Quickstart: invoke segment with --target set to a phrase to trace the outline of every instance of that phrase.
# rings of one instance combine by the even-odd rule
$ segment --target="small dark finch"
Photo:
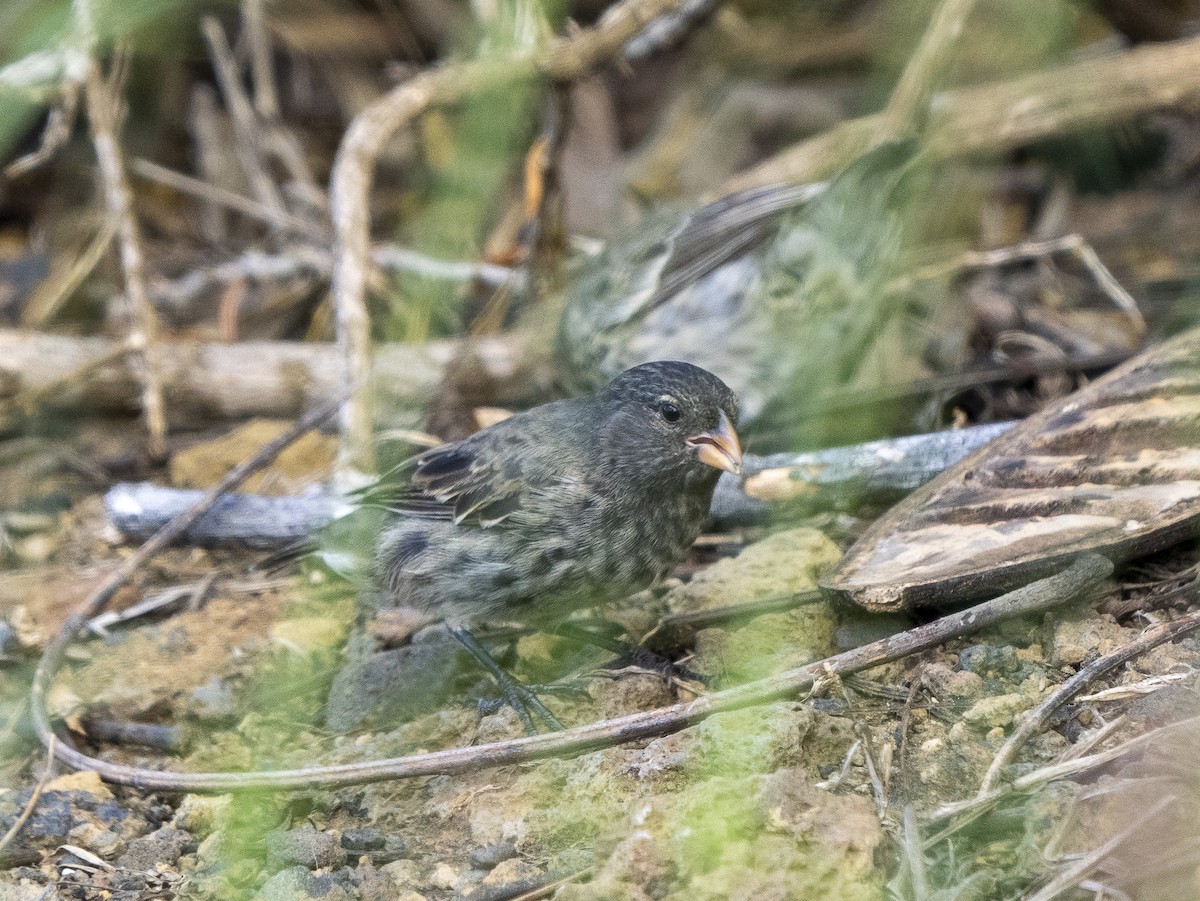
[[[459,630],[473,619],[488,617],[549,626],[575,609],[619,599],[648,586],[674,569],[702,529],[720,471],[741,472],[741,451],[735,428],[739,401],[723,382],[703,369],[682,362],[652,362],[632,368],[595,393],[538,407],[483,430],[460,442],[432,449],[409,463],[407,485],[387,504],[397,514],[377,541],[376,571],[395,603],[421,608]]]

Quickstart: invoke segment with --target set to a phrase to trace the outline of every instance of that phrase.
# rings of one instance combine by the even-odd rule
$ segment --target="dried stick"
[[[1140,335],[1146,333],[1146,324],[1137,302],[1105,266],[1092,246],[1080,234],[1071,234],[1055,239],[1026,242],[1013,246],[984,251],[966,251],[954,260],[927,265],[894,279],[885,286],[884,292],[901,292],[909,290],[922,281],[942,278],[959,272],[1007,265],[1016,262],[1048,258],[1061,253],[1074,255],[1086,269],[1103,293],[1129,317]]]
[[[1170,623],[1160,623],[1149,627],[1136,639],[1114,652],[1099,658],[1081,669],[1056,689],[1035,708],[1026,715],[995,756],[981,784],[977,797],[982,798],[992,793],[996,786],[1002,770],[1011,760],[1019,748],[1037,731],[1044,728],[1055,711],[1098,678],[1145,652],[1164,643],[1174,640],[1200,627],[1200,610],[1186,615]]]
[[[1107,858],[1132,835],[1179,798],[1169,795],[1160,799],[1124,829],[1063,870],[1049,883],[1040,890],[1028,897],[1028,901],[1051,901],[1075,886]]]
[[[124,560],[94,589],[46,644],[34,674],[30,694],[31,717],[39,739],[53,755],[73,766],[82,755],[67,743],[56,741],[46,707],[47,696],[55,674],[63,661],[67,645],[109,601],[116,592],[150,559],[182,535],[190,525],[222,497],[272,461],[287,447],[332,416],[338,407],[340,399],[327,403],[304,415],[287,431],[261,448],[254,456],[231,470],[192,507],[175,517],[135,552]]]
[[[240,161],[253,193],[260,203],[280,216],[286,215],[287,211],[276,185],[269,175],[262,158],[258,141],[260,127],[241,83],[240,74],[224,31],[215,18],[206,15],[201,22],[201,29],[209,48],[214,70],[232,122]]]
[[[56,269],[38,287],[30,298],[21,314],[21,326],[35,329],[45,324],[64,302],[93,271],[108,250],[116,234],[116,223],[106,217],[94,237],[66,271]]]
[[[0,853],[6,848],[18,834],[32,815],[43,791],[55,767],[55,751],[57,744],[56,737],[52,734],[46,746],[46,761],[43,771],[36,784],[27,803],[18,817],[0,840]]]
[[[711,504],[710,517],[723,523],[760,521],[773,511],[770,502],[797,501],[815,503],[859,490],[863,497],[894,496],[917,487],[1008,428],[1009,422],[882,441],[810,453],[773,455],[765,458],[746,454],[747,480],[741,488],[732,476],[722,478]],[[300,539],[328,521],[339,502],[335,496],[317,494],[292,497],[268,497],[233,493],[191,527],[186,539],[199,544],[244,544],[266,548]],[[123,535],[144,539],[197,499],[198,492],[142,483],[118,483],[104,496],[109,519]],[[807,602],[785,594],[730,608],[690,612],[669,617],[668,623],[699,628],[728,616],[749,616],[792,607]]]
[[[260,788],[285,789],[331,787],[427,775],[459,773],[553,757],[574,756],[640,739],[674,733],[716,714],[791,697],[810,689],[817,680],[856,672],[902,658],[988,626],[1004,618],[1038,612],[1081,598],[1112,572],[1112,562],[1095,554],[1084,554],[1062,572],[978,606],[823,660],[760,680],[659,709],[631,714],[559,732],[383,760],[286,770],[250,772],[176,773],[116,764],[81,753],[64,742],[57,747],[57,758],[73,768],[95,770],[106,780],[147,790],[224,792]],[[44,742],[52,735],[45,707],[47,691],[68,644],[113,591],[106,583],[72,616],[46,648],[35,674],[31,705],[36,730]],[[165,543],[156,536],[134,557],[144,557],[144,548]],[[120,567],[127,577],[136,564],[132,558]],[[188,525],[177,519],[173,524],[175,536]]]
[[[4,175],[10,179],[15,179],[37,168],[53,157],[66,143],[69,138],[78,113],[79,100],[82,93],[82,86],[77,80],[65,79],[62,86],[60,102],[51,109],[38,148],[12,162],[4,170]]]
[[[452,101],[486,86],[540,74],[559,81],[575,79],[615,54],[649,22],[680,7],[685,0],[623,0],[604,14],[593,28],[554,41],[545,48],[503,60],[478,60],[424,73],[399,86],[360,112],[348,126],[336,155],[330,179],[331,212],[335,231],[334,267],[332,293],[337,325],[337,338],[344,361],[348,399],[340,416],[343,440],[338,469],[364,472],[373,471],[370,321],[364,298],[368,272],[369,203],[376,160],[389,137],[432,105]]]
[[[225,417],[270,416],[278,418],[297,417],[308,407],[337,396],[342,379],[336,348],[330,343],[251,341],[229,344],[218,342],[172,341],[160,360],[162,382],[171,402],[170,415],[208,420]],[[62,385],[64,376],[79,371],[87,374],[70,395],[55,401],[85,409],[127,412],[139,410],[141,388],[133,368],[119,357],[125,342],[99,337],[78,337],[0,328],[0,393],[41,392]],[[462,342],[447,340],[414,345],[388,344],[379,348],[377,364],[384,407],[390,412],[421,409],[439,383],[446,366],[463,350]],[[490,378],[501,384],[509,383],[528,357],[520,335],[471,340],[469,350]]]
[[[298,189],[304,202],[314,209],[323,210],[326,205],[325,193],[317,185],[302,148],[293,133],[283,125],[273,63],[269,29],[265,25],[264,0],[245,0],[242,5],[244,33],[249,46],[250,67],[254,95],[253,110],[262,124],[265,149],[276,158],[291,177],[293,189]]]
[[[135,174],[146,179],[207,201],[236,211],[251,218],[263,221],[283,231],[289,231],[301,234],[322,244],[328,241],[328,231],[317,224],[242,195],[165,167],[148,160],[137,158],[132,161],[132,168]]]
[[[921,130],[928,113],[926,107],[936,82],[956,45],[966,19],[974,8],[976,0],[944,0],[934,13],[916,49],[906,65],[881,116],[874,143],[881,143],[917,133]]]
[[[165,454],[166,422],[161,380],[158,370],[157,318],[146,292],[144,262],[126,169],[118,141],[118,132],[123,115],[116,77],[106,81],[101,72],[99,63],[92,60],[85,84],[89,123],[109,217],[116,224],[125,288],[125,318],[128,324],[128,340],[141,353],[136,357],[142,389],[142,407],[149,433],[149,452],[154,459],[161,459]]]
[[[84,362],[80,366],[48,384],[28,388],[7,399],[0,403],[0,410],[18,410],[30,416],[41,403],[71,385],[84,382],[91,376],[103,368],[122,361],[129,355],[137,353],[140,348],[132,341],[128,340],[115,346],[107,353],[97,358]]]
[[[935,157],[946,158],[984,152],[995,154],[1049,135],[1093,125],[1117,122],[1152,110],[1193,103],[1200,92],[1200,37],[1187,40],[1144,46],[1115,56],[1089,60],[1012,80],[934,95],[930,105],[930,117],[926,131],[928,151]],[[719,194],[777,183],[800,184],[826,179],[869,146],[881,126],[881,113],[848,120],[822,134],[803,141],[726,182]]]
[[[1113,748],[1085,756],[1072,757],[1069,750],[1060,762],[1043,767],[1019,777],[1007,786],[999,788],[988,795],[942,805],[926,818],[927,825],[948,820],[957,820],[936,834],[925,839],[925,848],[930,848],[984,814],[1002,800],[1017,794],[1030,792],[1050,782],[1103,766],[1132,752],[1176,732],[1200,729],[1200,716],[1188,718],[1157,728],[1128,740]]]

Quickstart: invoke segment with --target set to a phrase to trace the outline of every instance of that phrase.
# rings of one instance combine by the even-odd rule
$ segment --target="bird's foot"
[[[532,714],[537,715],[552,731],[559,731],[565,728],[557,718],[543,703],[532,689],[520,682],[500,666],[496,661],[475,639],[465,628],[450,627],[450,632],[490,674],[500,689],[500,703],[514,708],[528,735],[538,734]]]
[[[517,714],[528,735],[539,734],[534,718],[535,713],[551,731],[561,731],[566,727],[543,703],[536,692],[534,686],[525,685],[506,673],[505,677],[497,680],[500,696],[493,699],[481,699],[478,706],[484,715],[494,713],[504,706],[511,707]],[[544,689],[544,685],[536,687]]]

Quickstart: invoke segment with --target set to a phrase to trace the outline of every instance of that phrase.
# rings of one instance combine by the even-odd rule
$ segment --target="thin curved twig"
[[[1162,644],[1176,639],[1200,627],[1200,610],[1186,615],[1172,622],[1156,624],[1145,629],[1139,637],[1110,654],[1099,658],[1081,669],[1062,684],[1025,717],[996,754],[981,784],[977,797],[983,798],[991,794],[995,788],[1002,770],[1032,734],[1045,726],[1054,712],[1071,698],[1104,674],[1147,651]]]
[[[61,761],[79,769],[77,762],[81,756],[66,740],[58,741],[49,720],[46,703],[52,681],[64,658],[67,645],[108,602],[122,585],[149,559],[184,534],[190,526],[222,497],[272,461],[287,447],[332,416],[341,404],[338,397],[320,406],[303,416],[288,430],[262,448],[252,457],[228,472],[224,478],[191,507],[173,518],[114,570],[84,601],[63,624],[44,649],[35,671],[30,692],[30,709],[34,727],[40,741]]]
[[[55,757],[56,741],[52,735],[46,749],[45,762],[42,774],[35,785],[28,801],[20,814],[0,840],[0,852],[7,848],[31,817],[46,785],[55,768]]]
[[[823,660],[751,683],[654,710],[635,713],[558,732],[376,761],[272,771],[244,772],[175,773],[117,764],[81,753],[66,743],[59,744],[57,758],[73,768],[95,770],[105,780],[146,790],[227,792],[251,789],[293,789],[340,786],[436,774],[450,774],[555,757],[575,756],[639,739],[676,732],[719,713],[772,702],[808,690],[819,678],[853,673],[933,647],[955,637],[982,629],[1004,618],[1037,612],[1078,598],[1113,572],[1113,563],[1100,555],[1084,554],[1063,571],[988,602]],[[44,742],[51,734],[44,706],[47,689],[68,642],[95,610],[74,614],[47,647],[35,676],[32,702],[35,725]],[[186,527],[186,522],[176,528],[176,535]]]

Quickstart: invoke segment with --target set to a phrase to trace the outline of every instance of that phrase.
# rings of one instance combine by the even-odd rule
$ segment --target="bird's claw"
[[[494,713],[504,706],[511,707],[519,717],[528,735],[539,734],[532,714],[537,715],[551,731],[561,731],[566,727],[545,705],[532,688],[505,674],[506,678],[497,679],[501,697],[493,699],[480,699],[480,709],[484,714]]]

